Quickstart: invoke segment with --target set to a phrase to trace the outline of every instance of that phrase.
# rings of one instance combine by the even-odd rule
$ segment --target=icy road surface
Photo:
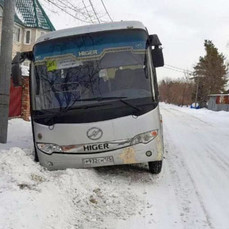
[[[197,229],[196,228],[229,229],[229,112],[214,112],[206,110],[194,110],[187,108],[180,108],[176,106],[161,104],[161,110],[164,122],[165,152],[163,169],[160,175],[151,175],[148,171],[147,165],[116,166],[93,169],[69,169],[62,171],[49,172],[33,161],[30,123],[17,119],[9,120],[9,140],[7,145],[0,144],[0,229],[42,229],[108,228],[106,229],[127,228],[135,229],[144,228],[168,229],[173,228]]]

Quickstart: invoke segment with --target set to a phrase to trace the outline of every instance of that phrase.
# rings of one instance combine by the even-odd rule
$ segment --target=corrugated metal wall
[[[218,111],[229,111],[229,95],[218,95],[216,96],[209,96],[208,107],[209,110]]]
[[[22,98],[22,87],[14,87],[11,79],[10,94],[10,100],[9,113],[9,117],[21,116],[21,112]]]

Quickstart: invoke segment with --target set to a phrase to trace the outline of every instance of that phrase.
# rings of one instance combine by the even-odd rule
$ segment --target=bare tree
[[[192,104],[192,96],[194,88],[194,84],[190,81],[187,75],[185,75],[185,77],[181,79],[177,79],[173,80],[168,78],[161,81],[160,85],[159,83],[160,101],[162,101],[168,103],[170,103],[182,106],[184,105],[188,105]]]

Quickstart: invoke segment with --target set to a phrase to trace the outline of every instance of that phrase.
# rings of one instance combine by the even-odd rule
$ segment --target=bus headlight
[[[62,151],[61,147],[55,144],[47,143],[38,143],[37,146],[39,149],[40,150],[48,154],[52,154],[54,152],[62,152]]]
[[[135,145],[141,143],[146,144],[153,140],[158,134],[158,131],[156,130],[151,130],[153,131],[146,132],[135,136],[131,141],[131,145]]]

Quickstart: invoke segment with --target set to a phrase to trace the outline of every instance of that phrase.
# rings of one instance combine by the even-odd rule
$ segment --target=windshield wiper
[[[134,105],[133,105],[126,101],[122,99],[118,100],[120,101],[124,104],[132,108],[133,108],[138,111],[142,111],[142,109]]]
[[[40,111],[45,114],[39,114],[32,116],[35,118],[47,118],[54,119],[54,118],[67,112],[67,111],[79,109],[85,109],[98,107],[111,105],[109,104],[99,104],[95,103],[97,104],[87,104],[80,106],[72,106],[66,107],[58,111],[40,110]],[[96,98],[80,99],[76,100],[76,102],[79,101],[101,101],[117,99],[121,100],[122,99],[127,97],[94,97]]]
[[[55,123],[55,118],[64,114],[71,110],[83,109],[87,109],[97,107],[107,106],[111,104],[109,103],[96,104],[98,103],[94,104],[87,104],[80,106],[71,107],[67,107],[61,110],[56,111],[44,110],[42,110],[38,111],[44,113],[42,114],[37,114],[32,116],[35,118],[47,118],[47,124],[49,121],[51,126],[52,125]],[[127,97],[95,97],[97,98],[92,98],[77,100],[78,101],[96,101],[111,100],[115,100],[119,101],[128,106],[136,110],[137,111],[142,111],[142,109],[132,104],[122,99]]]
[[[44,110],[40,110],[38,111],[43,113],[44,114],[39,114],[32,116],[35,118],[48,118],[52,119],[67,112],[67,111],[79,109],[85,109],[97,107],[111,105],[109,104],[93,104],[89,105],[84,105],[75,107],[71,107],[65,108],[61,110],[56,111]]]
[[[120,101],[124,104],[132,108],[133,108],[138,111],[141,111],[142,109],[137,107],[137,106],[131,104],[125,100],[122,100],[128,97],[94,97],[96,98],[92,98],[77,100],[78,101],[99,101],[110,100],[114,100],[112,99]]]
[[[118,99],[127,98],[125,97],[93,97],[95,98],[79,99],[75,100],[73,104],[71,104],[71,105],[64,108],[63,111],[65,111],[77,109],[79,107],[74,107],[72,106],[76,103],[75,102],[90,101],[94,101],[98,102],[100,101],[111,100]],[[92,103],[94,104],[84,105],[80,106],[79,108],[82,109],[86,109],[94,107],[97,107],[111,105],[109,104],[100,104],[94,103],[96,104]]]
[[[119,99],[123,99],[128,97],[95,97],[95,98],[81,99],[75,101],[102,101],[106,100]]]

